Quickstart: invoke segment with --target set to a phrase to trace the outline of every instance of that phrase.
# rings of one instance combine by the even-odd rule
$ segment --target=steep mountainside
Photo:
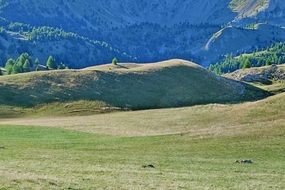
[[[38,27],[47,26],[61,29],[67,32],[72,32],[82,37],[108,44],[112,48],[107,57],[103,52],[94,53],[96,58],[83,60],[84,66],[97,64],[110,59],[113,49],[117,50],[117,56],[124,60],[145,62],[177,57],[194,60],[204,65],[215,62],[221,57],[229,53],[235,53],[251,50],[258,46],[263,47],[277,41],[284,41],[284,12],[285,2],[281,0],[157,0],[151,1],[144,0],[138,1],[128,0],[106,1],[80,0],[48,0],[44,1],[32,0],[0,0],[0,15],[6,23],[13,23],[17,22],[27,24],[31,27]],[[29,33],[32,29],[22,28],[17,30],[12,32]],[[247,26],[253,24],[262,24],[267,26],[252,29]],[[73,66],[77,65],[69,57],[63,60]],[[31,43],[41,44],[35,37]],[[24,41],[28,49],[32,49],[29,42]],[[41,53],[33,52],[37,57],[41,57]],[[84,51],[79,53],[79,57],[84,57]],[[99,47],[86,48],[91,51]],[[11,28],[4,27],[9,33]],[[47,50],[51,55],[56,52]],[[9,38],[16,38],[10,34]],[[242,38],[242,43],[237,39]],[[71,56],[77,52],[71,52]],[[77,49],[83,48],[79,45]],[[16,39],[20,41],[24,39]]]
[[[65,28],[69,26],[72,30],[76,30],[75,24],[80,24],[80,27],[88,29],[89,27],[100,29],[110,28],[118,26],[127,26],[125,25],[147,22],[155,23],[163,25],[176,24],[187,21],[193,24],[210,23],[222,24],[234,18],[235,14],[228,8],[228,4],[229,0],[185,0],[154,0],[150,2],[147,0],[136,1],[130,0],[119,0],[115,1],[109,0],[101,0],[97,1],[89,0],[48,0],[44,1],[30,0],[2,0],[2,15],[9,20],[16,22],[16,21],[38,25],[51,25],[56,26],[61,25]],[[7,11],[11,9],[15,11]]]
[[[272,3],[272,1],[268,0],[232,0],[230,4],[230,9],[231,7],[233,11],[239,13],[238,18],[243,18],[248,17],[255,16],[262,11],[266,10],[269,6],[269,3],[273,4]]]

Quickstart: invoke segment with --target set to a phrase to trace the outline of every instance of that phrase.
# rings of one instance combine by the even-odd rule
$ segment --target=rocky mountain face
[[[143,0],[139,1],[129,0],[47,0],[43,1],[33,0],[0,0],[0,14],[3,28],[0,40],[4,40],[3,34],[7,41],[13,41],[13,46],[8,42],[4,43],[2,50],[3,54],[2,60],[15,55],[22,49],[31,52],[33,56],[44,57],[48,54],[52,54],[73,67],[80,67],[108,62],[112,57],[116,56],[123,61],[148,62],[171,58],[180,58],[192,60],[206,66],[227,54],[236,54],[247,51],[268,46],[275,42],[285,40],[285,2],[281,0],[155,0],[151,1]],[[55,36],[49,33],[40,38],[35,35],[43,35],[33,32],[33,38],[30,37],[34,29],[42,28],[44,26],[60,29],[64,32],[72,33],[71,37],[66,38],[61,35]],[[34,49],[38,47],[44,50],[44,54]],[[79,59],[71,59],[73,55]],[[18,23],[25,23],[24,27]],[[64,52],[69,52],[67,56]]]
[[[269,66],[257,68],[252,68],[248,69],[238,70],[234,72],[225,74],[224,77],[245,82],[258,83],[260,83],[268,85],[272,84],[272,81],[279,81],[283,83],[285,82],[285,66],[283,65],[278,65],[280,66],[274,65],[270,66]]]

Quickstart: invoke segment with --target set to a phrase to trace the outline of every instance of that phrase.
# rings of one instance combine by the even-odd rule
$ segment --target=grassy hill
[[[37,72],[0,77],[0,105],[26,107],[31,107],[48,103],[59,102],[74,102],[82,100],[89,101],[97,101],[110,107],[117,107],[131,109],[142,109],[172,107],[186,106],[199,104],[216,103],[225,103],[254,100],[263,98],[269,94],[252,86],[214,75],[205,69],[193,63],[181,60],[171,60],[169,61],[151,64],[122,64],[117,66],[111,65],[107,65],[88,68],[81,70],[73,70]]]
[[[0,183],[2,188],[7,189],[127,189],[192,189],[231,189],[235,190],[244,189],[258,189],[262,190],[273,189],[284,189],[284,151],[285,135],[284,124],[285,98],[284,93],[260,101],[248,103],[228,105],[209,105],[184,108],[153,110],[104,114],[90,116],[30,119],[26,118],[0,119],[0,146],[5,148],[0,148]],[[254,164],[238,164],[234,162],[241,159],[251,159]],[[155,168],[146,168],[142,166],[152,164]]]
[[[202,105],[180,108],[160,109],[122,112],[118,112],[85,116],[78,115],[72,116],[65,115],[57,117],[42,114],[41,117],[23,117],[15,118],[1,117],[5,119],[0,120],[0,125],[5,124],[33,126],[54,127],[83,132],[117,136],[150,136],[176,134],[188,134],[193,137],[202,136],[212,136],[217,135],[222,136],[235,135],[239,134],[246,135],[254,131],[263,130],[268,130],[272,128],[271,124],[272,120],[276,123],[283,124],[285,111],[285,92],[259,101],[225,105],[223,104],[216,104]]]

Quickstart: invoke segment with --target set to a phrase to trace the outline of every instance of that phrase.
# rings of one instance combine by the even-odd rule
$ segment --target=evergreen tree
[[[279,57],[278,60],[277,64],[282,64],[283,62],[283,61],[282,57]]]
[[[27,58],[23,66],[23,72],[30,72],[30,69],[31,65],[29,60]]]
[[[246,58],[242,64],[242,68],[245,69],[246,68],[250,68],[251,67],[251,63],[249,59],[250,58]]]
[[[17,62],[19,63],[15,63],[13,67],[12,72],[11,74],[15,74],[22,73],[23,72],[21,64],[21,62]]]
[[[36,58],[34,63],[35,63],[36,68],[40,63],[40,62],[38,58]]]
[[[28,53],[23,53],[17,58],[16,63],[18,63],[20,67],[23,67],[24,63],[25,65],[26,60],[29,60],[30,64],[31,67],[32,65],[32,60]]]
[[[58,67],[53,57],[51,56],[50,55],[47,61],[46,66],[48,69],[54,70],[58,68]]]
[[[12,74],[13,68],[14,64],[15,66],[15,61],[12,59],[8,59],[5,65],[5,68],[7,72],[7,74],[10,74],[8,75]]]
[[[113,58],[112,63],[114,65],[118,65],[118,61],[117,58]]]
[[[62,69],[60,70],[64,69],[67,69],[67,66],[62,62],[61,62],[58,67],[58,69]]]
[[[38,58],[36,58],[34,64],[35,62],[35,71],[38,71],[39,69],[40,62]]]
[[[267,59],[266,62],[266,66],[268,66],[272,65],[272,63],[270,59]]]

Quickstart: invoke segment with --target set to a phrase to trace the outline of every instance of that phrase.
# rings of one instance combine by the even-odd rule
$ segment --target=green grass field
[[[3,189],[38,189],[93,189],[97,188],[106,189],[284,189],[285,166],[284,161],[284,126],[275,126],[274,132],[268,133],[268,130],[264,130],[262,135],[249,134],[245,136],[235,135],[231,137],[199,138],[192,138],[187,135],[183,136],[177,135],[129,138],[101,136],[56,129],[31,127],[1,126],[1,143],[5,143],[6,149],[1,149],[0,160],[1,166],[0,177],[0,183]],[[248,158],[255,160],[253,165],[236,164],[234,160]],[[157,168],[141,168],[146,164],[152,164]],[[279,130],[280,134],[276,134]]]
[[[0,189],[265,189],[285,189],[285,125],[285,98],[284,93],[257,102],[228,105],[209,105],[184,108],[112,113],[89,116],[72,117],[68,116],[31,118],[12,118],[0,119],[0,145],[6,147],[0,150]],[[253,164],[238,164],[234,162],[239,159],[253,159]],[[143,168],[142,165],[152,164],[156,168]]]

